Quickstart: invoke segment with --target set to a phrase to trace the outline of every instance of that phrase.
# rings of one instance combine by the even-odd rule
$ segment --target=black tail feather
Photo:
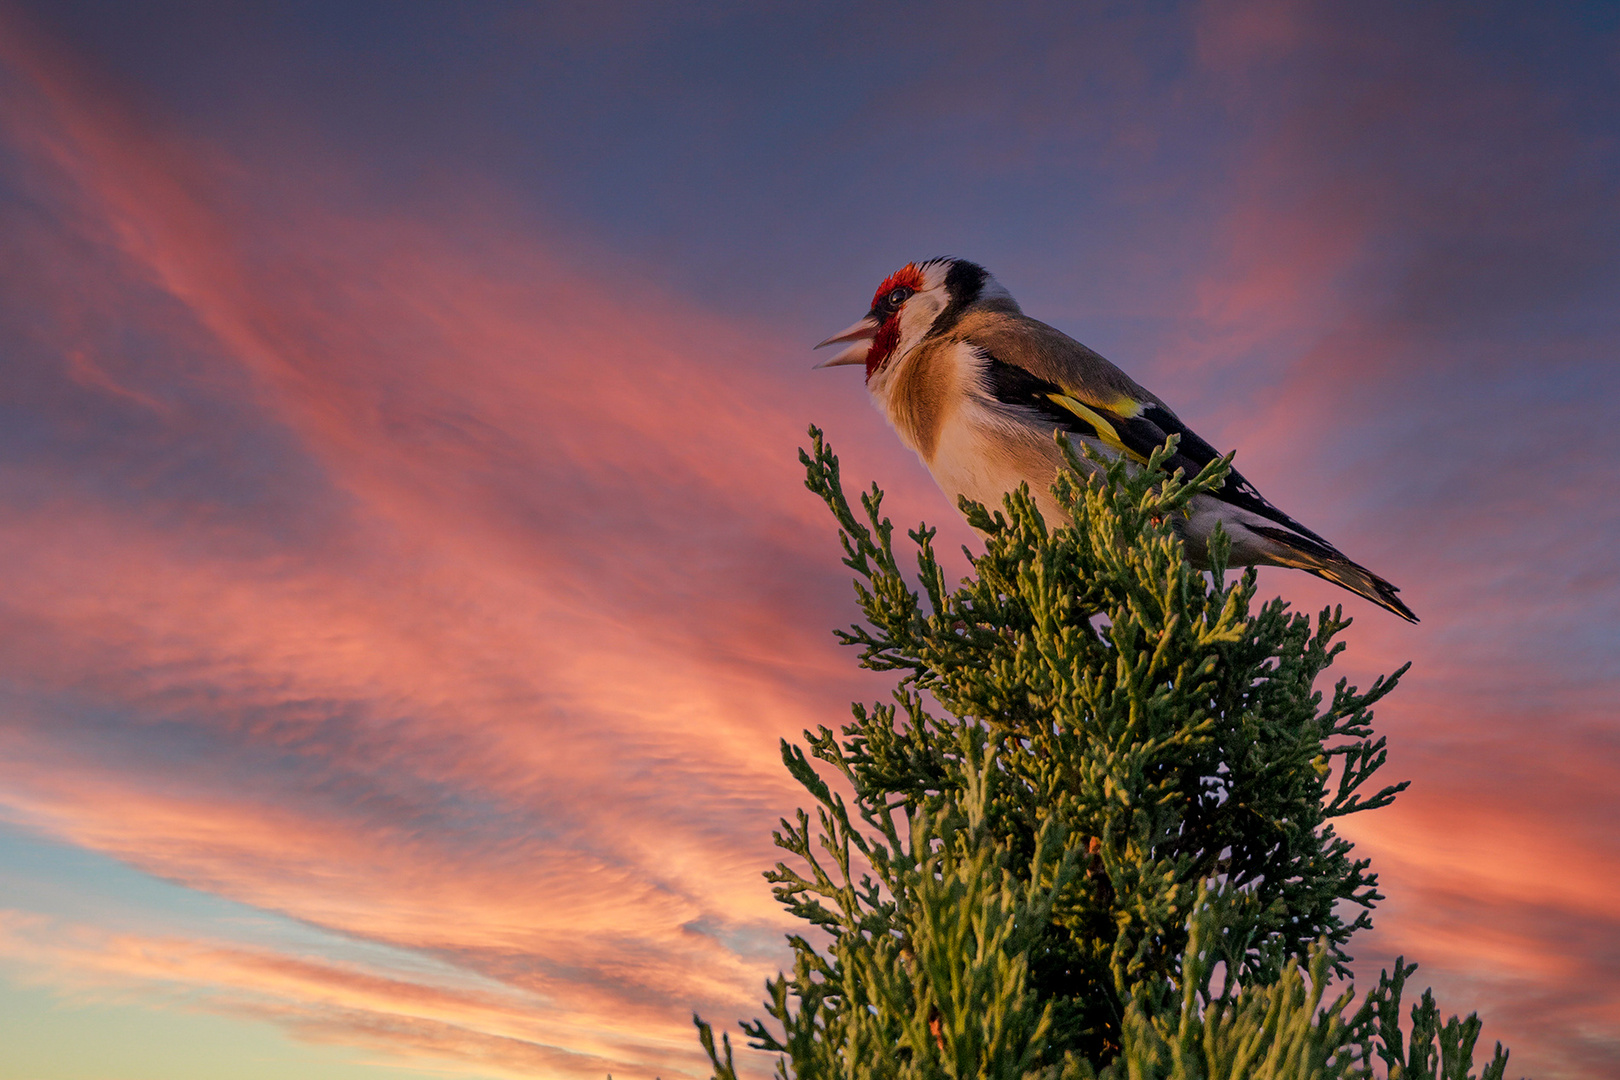
[[[1361,566],[1343,558],[1335,565],[1323,567],[1300,567],[1311,574],[1334,583],[1359,595],[1414,624],[1420,621],[1413,611],[1397,597],[1400,589]]]
[[[1412,623],[1421,621],[1398,597],[1399,589],[1386,580],[1347,558],[1328,545],[1281,528],[1265,526],[1245,525],[1249,530],[1287,547],[1298,559],[1287,564],[1331,582],[1361,596]]]

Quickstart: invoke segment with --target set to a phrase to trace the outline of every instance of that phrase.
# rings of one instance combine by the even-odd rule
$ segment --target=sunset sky
[[[1162,396],[1278,504],[1402,588],[1420,626],[1296,572],[1262,571],[1262,588],[1308,611],[1341,601],[1356,620],[1337,671],[1362,684],[1410,659],[1413,673],[1377,713],[1393,779],[1414,781],[1395,807],[1347,825],[1389,896],[1352,950],[1368,974],[1404,952],[1449,1011],[1476,1011],[1513,1052],[1509,1075],[1599,1080],[1620,1064],[1620,32],[1620,5],[1247,3],[1040,4],[592,4],[41,0],[0,4],[0,1080],[590,1080],[706,1077],[689,1018],[753,1016],[791,925],[763,882],[774,821],[806,801],[780,766],[776,742],[889,693],[829,632],[857,614],[832,527],[795,461],[809,422],[826,428],[852,484],[880,481],[897,522],[940,524],[946,551],[974,538],[868,401],[856,368],[812,372],[810,345],[862,315],[879,280],[907,261],[950,253],[985,263],[1032,314],[1100,350]]]

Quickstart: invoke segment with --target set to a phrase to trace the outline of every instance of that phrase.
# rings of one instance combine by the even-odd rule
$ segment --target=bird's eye
[[[886,298],[887,305],[896,309],[905,303],[913,294],[913,290],[906,287],[898,287],[891,291]]]

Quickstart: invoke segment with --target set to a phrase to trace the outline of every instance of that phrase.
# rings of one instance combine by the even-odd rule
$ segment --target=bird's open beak
[[[814,346],[816,350],[836,343],[851,342],[850,346],[821,363],[815,365],[815,369],[858,364],[864,364],[871,347],[871,342],[878,332],[879,326],[878,320],[871,316],[867,316],[846,329]]]

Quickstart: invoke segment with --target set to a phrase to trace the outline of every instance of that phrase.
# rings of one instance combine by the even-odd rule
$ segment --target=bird
[[[1064,520],[1049,486],[1064,458],[1053,433],[1061,431],[1105,454],[1143,462],[1174,433],[1180,442],[1163,466],[1192,476],[1221,453],[1186,426],[1168,405],[1098,353],[1051,326],[1026,315],[1008,291],[982,266],[962,259],[938,258],[906,265],[881,282],[865,317],[814,347],[846,346],[816,368],[864,365],[870,396],[904,443],[917,454],[944,493],[992,507],[1026,481],[1045,519]],[[1229,566],[1267,565],[1299,569],[1339,585],[1410,622],[1419,621],[1391,583],[1346,557],[1332,544],[1274,506],[1234,468],[1219,490],[1195,496],[1177,528],[1193,566],[1207,568],[1208,542],[1218,522],[1230,541]]]

